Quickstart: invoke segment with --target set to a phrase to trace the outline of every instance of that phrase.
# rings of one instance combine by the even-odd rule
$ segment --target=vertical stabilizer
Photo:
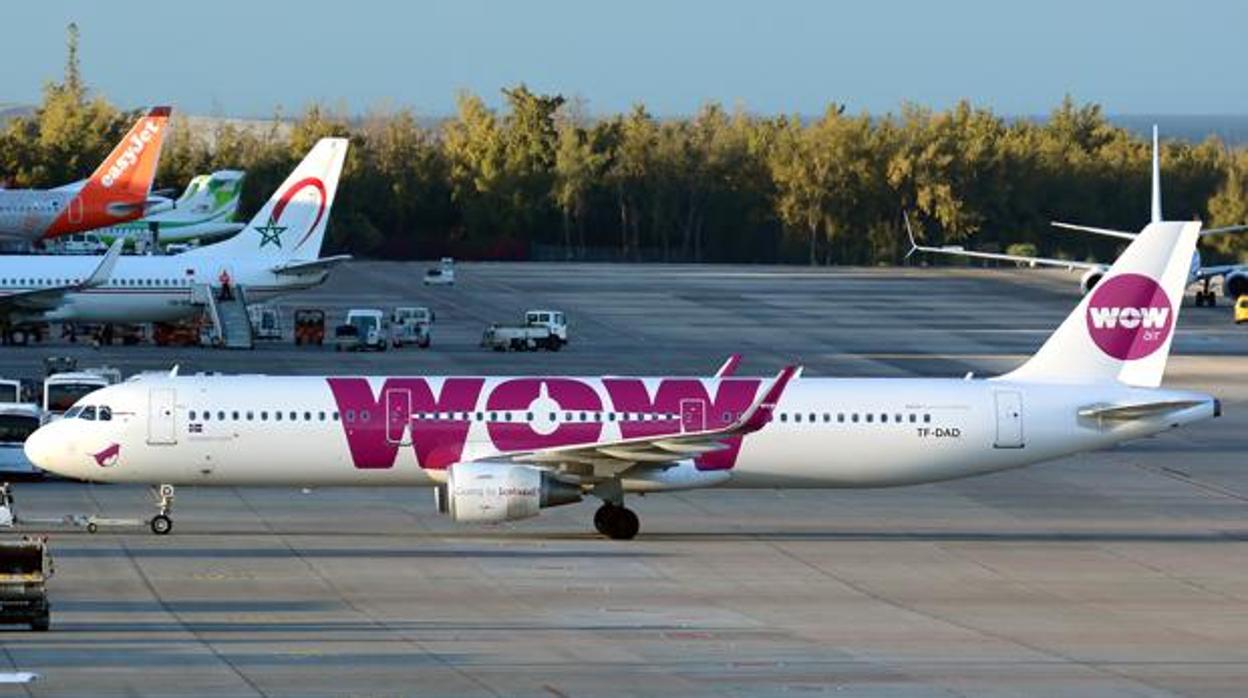
[[[1201,225],[1199,221],[1151,223],[1135,238],[1092,291],[1084,296],[1080,303],[1032,358],[1002,379],[1051,382],[1082,383],[1117,381],[1133,386],[1156,387],[1161,383],[1180,310]]]
[[[1152,141],[1151,219],[1152,223],[1162,223],[1161,183],[1160,179],[1158,126],[1153,124]]]

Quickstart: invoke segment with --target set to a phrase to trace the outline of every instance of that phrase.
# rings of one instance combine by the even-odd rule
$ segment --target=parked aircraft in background
[[[243,230],[245,223],[233,221],[239,205],[245,172],[235,170],[220,170],[210,174],[198,175],[192,179],[183,193],[173,204],[172,208],[134,221],[122,223],[95,231],[106,243],[119,236],[137,240],[147,236],[156,243],[164,244],[206,240],[228,236]]]
[[[1080,280],[1081,291],[1086,294],[1102,280],[1109,268],[1109,264],[969,250],[957,245],[937,246],[926,246],[918,244],[907,219],[906,223],[911,245],[910,254],[921,252],[1018,263],[1030,266],[1049,266],[1084,272]],[[1216,294],[1210,289],[1211,281],[1223,278],[1222,288],[1225,297],[1234,298],[1248,293],[1248,266],[1238,264],[1203,266],[1199,251],[1194,250],[1188,274],[1188,284],[1201,283],[1202,287],[1196,294],[1196,306],[1216,306]],[[1158,137],[1157,127],[1153,126],[1151,222],[1162,222]],[[1138,233],[1057,222],[1053,222],[1055,227],[1129,240],[1134,240]],[[1248,224],[1202,230],[1201,236],[1248,231]]]
[[[319,257],[348,143],[346,139],[329,138],[320,140],[246,227],[234,237],[177,255],[127,256],[103,262],[98,257],[57,255],[0,256],[0,317],[9,323],[33,320],[100,322],[168,322],[197,315],[222,284],[245,291],[249,301],[260,301],[322,283],[331,267],[349,256]],[[121,239],[114,242],[110,255],[120,251]]]
[[[26,454],[39,468],[89,481],[161,484],[160,513],[149,522],[157,534],[168,533],[175,485],[224,486],[425,486],[435,489],[438,509],[461,522],[504,522],[536,516],[541,509],[598,497],[595,529],[612,539],[631,539],[640,530],[638,516],[623,505],[626,495],[712,487],[775,488],[884,487],[959,478],[1055,459],[1155,434],[1220,414],[1219,402],[1207,394],[1159,388],[1170,349],[1200,222],[1150,223],[1035,355],[1013,372],[991,379],[802,379],[794,366],[771,378],[737,377],[734,357],[711,378],[553,377],[364,377],[352,375],[303,377],[146,374],[82,398],[61,421],[42,427],[26,441]]]
[[[168,198],[152,196],[150,190],[164,139],[171,107],[155,107],[141,118],[88,179],[50,190],[0,190],[0,237],[28,242],[49,239],[72,233],[91,230],[133,220],[168,208],[172,203]]]

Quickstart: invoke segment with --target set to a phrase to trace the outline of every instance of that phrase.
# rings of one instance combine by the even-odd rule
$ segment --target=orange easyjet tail
[[[146,214],[149,195],[168,124],[171,108],[167,106],[153,107],[145,116],[141,117],[127,134],[110,153],[44,233],[43,237],[47,238],[104,227],[140,218]]]

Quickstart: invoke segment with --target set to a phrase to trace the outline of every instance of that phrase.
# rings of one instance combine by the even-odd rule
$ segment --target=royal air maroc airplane
[[[596,530],[613,539],[631,539],[639,530],[639,518],[623,504],[626,495],[714,487],[767,488],[886,487],[966,477],[1097,450],[1219,415],[1219,402],[1208,394],[1159,388],[1176,326],[1189,263],[1200,229],[1200,222],[1151,222],[1033,357],[1011,373],[989,379],[837,379],[801,377],[793,366],[768,379],[733,376],[731,361],[715,378],[535,377],[190,376],[145,374],[84,396],[60,420],[43,426],[25,441],[26,454],[39,468],[84,481],[160,484],[160,512],[149,521],[154,533],[170,532],[173,486],[398,486],[435,488],[438,508],[460,522],[503,522],[535,516],[542,509],[596,497],[604,501],[593,518]]]
[[[1083,272],[1080,278],[1080,288],[1086,295],[1104,276],[1110,265],[1104,263],[1050,258],[973,250],[969,250],[959,245],[935,246],[922,245],[917,242],[907,219],[906,224],[910,237],[911,249],[909,254],[919,252],[1015,263],[1028,266],[1048,266]],[[1194,250],[1190,265],[1187,285],[1202,284],[1195,296],[1197,306],[1216,306],[1216,294],[1209,288],[1215,279],[1222,278],[1222,291],[1227,298],[1233,299],[1248,293],[1248,266],[1240,264],[1208,265],[1203,263],[1199,250]],[[1151,222],[1162,221],[1158,132],[1154,125],[1152,152],[1152,195]],[[1063,229],[1090,233],[1125,240],[1133,240],[1138,233],[1053,221],[1052,226]],[[1202,236],[1238,233],[1248,230],[1246,224],[1201,230]]]
[[[329,138],[320,140],[244,229],[232,238],[175,255],[125,256],[118,258],[63,255],[28,255],[0,256],[0,319],[11,324],[34,320],[118,323],[171,322],[202,313],[206,295],[224,280],[246,292],[248,301],[258,302],[323,283],[329,269],[349,256],[319,257],[348,143],[347,139]],[[109,252],[111,256],[120,251],[120,239]]]
[[[183,193],[172,205],[170,209],[135,220],[94,231],[102,239],[109,242],[118,237],[135,238],[147,235],[160,245],[197,240],[209,240],[229,236],[242,230],[246,224],[232,220],[239,206],[245,173],[237,170],[220,170],[209,174],[201,174],[192,179]]]
[[[50,190],[0,190],[0,237],[32,242],[95,229],[137,219],[170,206],[167,198],[151,196],[151,188],[171,111],[171,107],[155,107],[142,117],[88,179]]]

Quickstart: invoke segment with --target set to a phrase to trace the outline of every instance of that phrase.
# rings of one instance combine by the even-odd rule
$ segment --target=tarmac
[[[1229,308],[1193,308],[1190,298],[1181,318],[1166,384],[1209,391],[1224,399],[1225,417],[1117,449],[979,478],[909,488],[851,491],[705,491],[632,498],[643,532],[634,542],[605,541],[592,532],[593,502],[548,510],[536,519],[497,527],[458,526],[435,512],[430,491],[399,489],[179,489],[174,534],[157,538],[142,527],[47,531],[56,561],[51,632],[0,631],[0,669],[39,673],[37,683],[0,687],[0,695],[179,696],[633,695],[728,696],[1106,696],[1241,696],[1248,683],[1248,480],[1242,453],[1248,418],[1248,328],[1233,326]],[[354,262],[336,271],[327,285],[281,302],[286,320],[296,307],[325,307],[335,323],[352,307],[432,306],[437,315],[432,348],[357,355],[269,342],[252,351],[55,345],[0,349],[0,376],[36,375],[46,354],[73,354],[82,362],[138,370],[369,374],[710,374],[731,351],[745,354],[742,372],[769,375],[785,363],[800,360],[809,376],[984,376],[1009,369],[1038,347],[1078,300],[1077,275],[1049,271],[515,264],[462,264],[455,288],[422,288],[423,265]],[[15,485],[20,514],[39,518],[81,512],[118,517],[149,516],[155,507],[145,488],[46,482]],[[567,311],[572,342],[561,352],[495,353],[476,346],[486,324],[517,320],[528,307]]]

